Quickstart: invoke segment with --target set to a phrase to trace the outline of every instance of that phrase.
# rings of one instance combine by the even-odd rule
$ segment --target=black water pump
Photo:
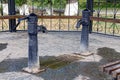
[[[82,11],[82,19],[81,19],[77,22],[76,27],[77,29],[81,27],[80,26],[82,23],[82,27],[81,38],[80,45],[80,49],[82,52],[86,52],[88,50],[89,42],[89,31],[90,17],[90,10],[86,9]]]
[[[29,38],[28,53],[28,67],[23,70],[25,70],[32,73],[34,69],[35,70],[39,70],[40,68],[39,60],[38,51],[38,42],[37,33],[38,35],[37,26],[38,18],[36,14],[32,13],[28,16],[23,18],[18,19],[18,23],[15,28],[19,25],[22,20],[27,20],[28,26],[28,34]]]

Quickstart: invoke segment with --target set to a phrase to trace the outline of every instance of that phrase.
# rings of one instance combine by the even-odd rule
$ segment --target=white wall
[[[66,6],[65,10],[64,15],[69,16],[77,15],[78,13],[78,2],[76,2],[72,3],[66,4]]]
[[[19,8],[20,15],[25,15],[23,14],[28,15],[30,14],[29,11],[29,6],[25,4],[23,5]]]
[[[46,11],[46,13],[49,15],[53,15],[53,8],[48,8],[47,6]]]
[[[8,4],[2,4],[3,10],[3,14],[9,15],[8,14]]]

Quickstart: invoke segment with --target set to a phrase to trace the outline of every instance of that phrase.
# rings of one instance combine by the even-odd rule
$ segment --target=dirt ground
[[[0,60],[0,80],[111,80],[111,77],[99,71],[99,66],[105,64],[109,62],[115,61],[120,59],[120,42],[119,44],[120,37],[116,37],[105,35],[97,34],[93,33],[88,36],[90,36],[89,43],[89,51],[95,54],[85,57],[81,56],[77,57],[75,56],[71,56],[72,53],[79,53],[80,51],[80,37],[81,33],[79,32],[50,32],[43,34],[45,33],[38,33],[38,41],[39,45],[38,50],[39,48],[40,64],[41,68],[45,68],[47,70],[44,72],[42,72],[38,74],[32,74],[26,73],[22,71],[22,68],[27,67],[28,44],[28,36],[27,32],[19,32],[13,33],[5,32],[1,32],[0,39],[0,55],[1,53]]]

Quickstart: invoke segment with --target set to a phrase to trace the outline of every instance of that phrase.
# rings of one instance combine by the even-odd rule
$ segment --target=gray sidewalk
[[[51,67],[40,66],[47,69],[45,70],[47,71],[37,74],[31,74],[23,72],[22,73],[22,68],[26,67],[27,65],[28,43],[28,39],[27,32],[21,32],[13,33],[5,32],[1,32],[0,39],[0,55],[1,53],[0,60],[0,80],[105,80],[110,80],[108,76],[107,79],[98,69],[99,65],[108,62],[105,56],[104,56],[100,54],[104,54],[99,52],[101,52],[105,49],[108,53],[110,50],[110,54],[116,55],[117,54],[119,58],[120,56],[120,45],[119,41],[120,39],[119,37],[115,37],[97,34],[90,34],[90,51],[95,54],[90,56],[79,59],[64,65],[55,67],[53,65],[52,69]],[[48,59],[49,60],[56,58],[61,55],[69,55],[76,52],[80,52],[79,47],[80,49],[80,32],[49,32],[46,34],[40,33],[38,34],[39,42],[39,52],[40,60],[41,62]]]

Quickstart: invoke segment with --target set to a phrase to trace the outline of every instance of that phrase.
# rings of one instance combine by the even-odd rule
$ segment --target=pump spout
[[[77,23],[76,26],[77,29],[81,27],[80,26],[82,23],[83,22],[81,18]]]
[[[16,27],[15,25],[13,29],[16,29],[23,19],[24,20],[28,19],[28,17],[25,17],[23,18],[19,18],[18,20],[18,24],[17,22]]]

